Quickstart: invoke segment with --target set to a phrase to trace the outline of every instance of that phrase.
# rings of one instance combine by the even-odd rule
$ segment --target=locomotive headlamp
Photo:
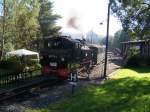
[[[66,60],[62,57],[61,60],[62,61]]]
[[[87,57],[88,55],[86,52],[85,56]]]

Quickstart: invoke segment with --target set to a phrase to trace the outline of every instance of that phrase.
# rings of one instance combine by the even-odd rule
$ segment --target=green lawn
[[[49,106],[50,107],[39,109],[31,109],[26,112],[150,112],[150,70],[147,66],[147,68],[140,68],[126,69],[122,69],[118,71],[108,80],[103,84],[98,86],[92,86],[76,94],[73,98],[69,99],[65,99],[64,101],[61,101]]]

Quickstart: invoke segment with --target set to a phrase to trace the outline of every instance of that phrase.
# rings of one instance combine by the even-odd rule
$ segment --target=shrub
[[[11,70],[15,72],[19,72],[23,71],[24,68],[24,64],[22,64],[20,58],[18,57],[13,56],[15,57],[11,57],[6,60],[4,60],[0,61],[0,68],[7,69]]]
[[[126,58],[124,62],[124,66],[127,67],[137,67],[150,66],[150,57],[146,57],[139,55],[133,55],[131,56]]]
[[[39,63],[34,66],[36,70],[37,69],[41,69],[41,65]]]
[[[145,64],[145,58],[143,61],[143,58],[140,54],[139,48],[138,50],[136,47],[130,47],[132,48],[128,49],[126,54],[127,54],[124,60],[126,60],[124,62],[124,66],[127,67],[143,66],[145,66],[146,62]]]
[[[39,60],[37,59],[31,59],[30,57],[26,57],[12,56],[14,57],[10,57],[2,61],[0,61],[0,68],[4,69],[8,69],[13,71],[16,72],[28,71],[29,70],[40,69],[41,67],[39,63]]]
[[[27,59],[26,61],[26,65],[29,66],[33,66],[39,63],[38,59]]]
[[[147,67],[148,66],[150,66],[150,57],[146,57],[145,59]]]
[[[126,67],[130,67],[139,66],[140,61],[139,63],[140,57],[141,56],[133,55],[135,56],[128,57],[125,59],[124,66]]]

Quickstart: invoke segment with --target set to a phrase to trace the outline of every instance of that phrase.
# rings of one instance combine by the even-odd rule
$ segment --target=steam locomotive
[[[105,47],[103,46],[94,45],[90,44],[86,44],[86,43],[84,40],[74,39],[68,36],[61,36],[57,37],[49,38],[44,39],[44,45],[40,52],[41,57],[40,62],[42,66],[42,74],[48,76],[50,76],[51,75],[60,77],[66,79],[72,71],[84,68],[84,69],[88,70],[94,65],[100,62],[103,58]]]

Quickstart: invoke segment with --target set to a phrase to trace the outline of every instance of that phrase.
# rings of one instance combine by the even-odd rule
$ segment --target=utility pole
[[[107,65],[107,59],[108,51],[108,47],[109,33],[109,24],[110,16],[110,12],[111,0],[109,0],[108,7],[107,21],[107,28],[106,37],[105,46],[106,44],[105,52],[105,56],[104,69],[104,76],[102,77],[106,78],[107,76],[106,77]]]
[[[3,0],[3,26],[2,31],[3,35],[2,33],[1,47],[1,61],[3,59],[4,51],[4,45],[5,31],[5,21],[6,11],[5,13],[6,2],[7,1]]]

